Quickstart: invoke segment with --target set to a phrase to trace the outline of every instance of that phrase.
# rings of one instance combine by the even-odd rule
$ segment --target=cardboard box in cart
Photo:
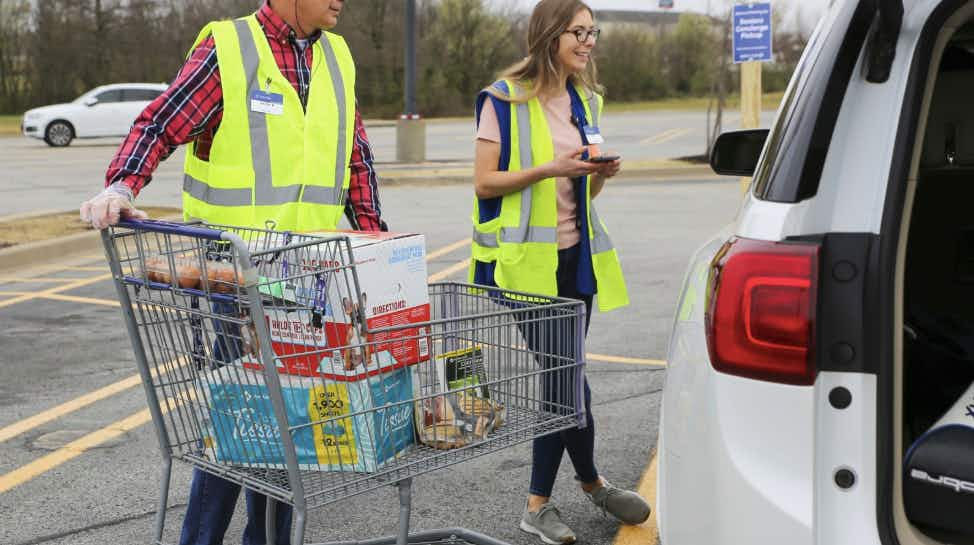
[[[309,293],[307,280],[296,288],[282,281],[283,287],[269,286],[266,290],[301,304],[304,308],[265,306],[265,315],[280,373],[332,378],[349,376],[345,371],[376,373],[429,360],[429,347],[422,328],[409,328],[387,333],[369,334],[359,321],[360,310],[364,311],[368,330],[429,321],[430,313],[424,239],[422,235],[373,232],[323,232],[313,234],[327,236],[338,234],[347,235],[352,246],[360,292],[352,295],[352,276],[343,272],[324,275],[322,282]],[[334,268],[334,263],[301,263],[300,272]],[[244,365],[255,370],[261,368],[258,360],[245,358]]]
[[[276,264],[282,279],[265,278],[261,290],[282,304],[265,303],[264,309],[290,425],[313,424],[301,429],[294,437],[301,469],[317,470],[374,471],[416,442],[412,427],[412,403],[386,406],[412,399],[412,382],[407,367],[429,359],[429,346],[422,327],[369,335],[358,319],[363,314],[370,329],[427,322],[430,318],[424,236],[386,233],[341,232],[350,238],[360,292],[354,295],[352,275],[332,263]],[[284,463],[279,433],[272,413],[256,345],[244,346],[242,357],[223,369],[209,373],[205,386],[210,396],[210,427],[209,452],[217,461],[239,465],[280,466]],[[239,373],[247,373],[245,384],[239,384]],[[323,270],[320,278],[308,275]],[[329,237],[337,233],[314,233]],[[346,415],[367,411],[353,418]],[[253,403],[263,408],[255,411]]]
[[[294,432],[293,437],[299,466],[301,470],[371,472],[404,453],[415,441],[413,426],[413,390],[410,369],[402,368],[354,380],[344,381],[281,375],[280,382],[289,426],[305,426]],[[243,466],[284,468],[283,444],[262,372],[242,368],[237,364],[209,371],[200,379],[208,400],[208,436],[204,438],[207,456],[217,462]]]

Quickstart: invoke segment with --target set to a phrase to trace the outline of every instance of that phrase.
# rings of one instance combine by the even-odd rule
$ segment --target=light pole
[[[397,122],[397,161],[407,163],[425,162],[425,122],[417,112],[416,99],[416,0],[405,0],[405,14],[404,51],[405,56],[404,99],[404,110]]]

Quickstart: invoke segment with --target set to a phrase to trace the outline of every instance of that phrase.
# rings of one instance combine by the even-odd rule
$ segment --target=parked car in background
[[[22,124],[22,132],[26,136],[42,139],[52,147],[67,147],[75,138],[90,138],[126,135],[132,123],[142,110],[167,88],[167,84],[139,83],[120,83],[98,87],[82,95],[70,103],[58,104],[36,108],[25,112]]]

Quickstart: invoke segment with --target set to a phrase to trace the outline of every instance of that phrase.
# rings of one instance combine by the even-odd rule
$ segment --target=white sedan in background
[[[27,111],[24,115],[22,129],[24,135],[45,140],[50,146],[57,147],[68,146],[74,138],[87,138],[121,136],[127,134],[134,120],[149,103],[157,97],[167,88],[167,84],[139,83],[122,83],[101,86],[87,92],[69,103],[46,106]]]

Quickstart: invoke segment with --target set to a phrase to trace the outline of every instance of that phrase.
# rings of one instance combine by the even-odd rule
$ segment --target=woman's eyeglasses
[[[564,33],[569,33],[574,35],[579,43],[584,43],[591,37],[593,41],[597,41],[602,30],[598,28],[587,29],[577,28],[564,31]]]

